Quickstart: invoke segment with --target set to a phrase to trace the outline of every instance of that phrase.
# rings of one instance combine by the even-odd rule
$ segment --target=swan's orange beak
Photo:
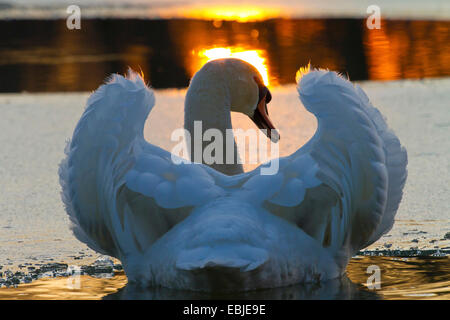
[[[271,100],[271,94],[267,87],[261,84],[257,81],[259,88],[259,101],[257,106],[254,112],[253,116],[250,117],[253,121],[258,127],[260,129],[264,130],[264,132],[271,141],[276,143],[279,141],[280,137],[278,132],[271,121],[268,114],[267,105]]]

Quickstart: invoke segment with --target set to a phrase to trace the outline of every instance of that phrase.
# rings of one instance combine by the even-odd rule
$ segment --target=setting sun
[[[280,10],[273,8],[262,8],[239,6],[230,6],[226,7],[220,6],[215,7],[203,8],[195,8],[187,12],[187,16],[193,18],[199,19],[214,20],[222,20],[233,21],[231,20],[242,22],[256,21],[278,17],[280,14]]]
[[[242,48],[238,47],[227,47],[225,48],[216,48],[206,49],[198,52],[198,56],[202,59],[201,64],[202,65],[212,60],[224,58],[235,58],[243,60],[251,64],[258,70],[262,77],[265,85],[269,85],[268,66],[267,68],[266,60],[263,55],[263,50],[246,50]]]

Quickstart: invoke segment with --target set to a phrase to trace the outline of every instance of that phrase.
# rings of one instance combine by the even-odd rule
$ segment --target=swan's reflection
[[[136,285],[130,283],[125,286],[115,293],[105,296],[104,299],[109,300],[129,299],[136,300],[169,300],[174,299],[178,300],[189,299],[259,299],[282,300],[316,299],[327,300],[356,299],[382,299],[376,292],[369,291],[362,286],[354,283],[345,275],[342,278],[331,280],[318,284],[301,284],[285,287],[245,292],[222,294],[176,290],[163,288],[142,288]]]

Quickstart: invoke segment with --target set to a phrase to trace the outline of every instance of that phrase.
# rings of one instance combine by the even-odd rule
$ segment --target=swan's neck
[[[185,118],[184,125],[186,130],[190,133],[190,137],[186,137],[187,143],[190,139],[190,149],[188,143],[188,149],[190,152],[190,159],[194,162],[204,163],[221,172],[228,175],[235,175],[243,172],[242,165],[238,163],[239,156],[232,131],[232,125],[230,112],[231,104],[231,99],[229,90],[227,86],[201,77],[194,77],[186,95],[185,106]]]

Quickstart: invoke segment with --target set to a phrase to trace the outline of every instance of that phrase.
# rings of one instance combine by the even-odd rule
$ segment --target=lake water
[[[211,294],[172,290],[163,288],[153,289],[141,289],[128,284],[126,277],[123,272],[117,272],[101,276],[94,276],[82,275],[78,280],[79,286],[73,286],[75,278],[51,277],[20,285],[16,288],[0,288],[0,299],[103,299],[107,300],[128,299],[176,299],[180,300],[189,299],[281,299],[285,300],[306,299],[369,299],[373,300],[388,299],[450,299],[450,281],[448,275],[450,271],[449,258],[409,258],[361,257],[350,261],[347,271],[347,275],[341,279],[325,282],[320,285],[314,284],[299,285],[281,288],[233,294]],[[372,265],[378,265],[381,269],[381,283],[379,288],[369,288],[367,284],[368,273],[367,268]]]
[[[365,27],[365,1],[350,1],[338,6],[332,0],[325,9],[312,5],[305,11],[300,10],[303,1],[283,1],[280,11],[266,9],[254,20],[239,19],[235,21],[211,16],[200,19],[194,14],[178,13],[176,1],[146,4],[131,0],[119,8],[98,6],[99,1],[80,2],[89,19],[82,20],[82,30],[68,30],[65,23],[65,2],[54,2],[24,1],[11,2],[0,0],[0,140],[0,176],[3,187],[0,196],[0,299],[29,299],[212,298],[192,293],[157,290],[144,291],[128,286],[118,261],[108,262],[106,273],[102,264],[92,275],[82,275],[81,289],[71,289],[65,276],[68,265],[96,265],[97,254],[75,239],[69,229],[69,222],[60,200],[57,167],[63,156],[64,147],[82,113],[89,91],[96,89],[111,72],[124,73],[129,66],[144,73],[147,81],[156,89],[157,104],[145,126],[146,139],[170,151],[175,144],[168,138],[174,129],[182,127],[185,89],[196,70],[211,57],[212,49],[228,50],[238,54],[243,52],[261,64],[273,96],[269,111],[283,138],[280,142],[280,156],[289,155],[311,138],[316,129],[316,119],[301,106],[293,84],[296,70],[310,61],[313,66],[340,71],[359,82],[374,104],[382,111],[408,151],[408,180],[393,230],[350,261],[345,278],[316,287],[309,285],[271,290],[231,297],[287,299],[312,298],[337,299],[448,299],[450,294],[449,258],[450,250],[450,110],[450,27],[448,1],[413,2],[409,10],[399,10],[398,1],[379,1],[384,13],[381,30],[370,30]],[[365,287],[368,265],[378,265],[382,271],[381,289],[372,291]],[[244,116],[232,114],[233,127],[250,128],[254,125]],[[202,2],[185,1],[189,6]],[[247,165],[249,171],[257,165]]]
[[[411,79],[450,76],[450,20],[382,20],[381,29],[367,29],[365,19],[276,19],[252,22],[191,20],[187,19],[161,20],[88,19],[83,21],[81,30],[67,30],[66,20],[0,20],[0,74],[0,92],[34,92],[87,91],[94,90],[111,73],[125,73],[128,67],[141,71],[154,88],[186,88],[192,75],[208,60],[204,53],[215,48],[226,48],[233,51],[252,52],[261,59],[271,86],[294,83],[296,70],[310,62],[313,66],[338,71],[348,75],[353,80],[382,80]]]

